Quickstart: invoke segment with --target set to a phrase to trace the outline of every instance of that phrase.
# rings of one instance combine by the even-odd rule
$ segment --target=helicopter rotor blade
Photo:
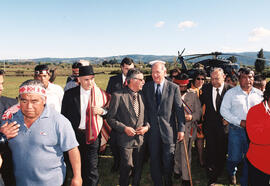
[[[184,52],[185,50],[185,48],[184,48],[181,53],[180,55],[181,57]],[[178,54],[179,54],[179,53],[178,52]]]
[[[241,54],[227,53],[223,53],[220,55],[224,55],[237,56],[245,58],[248,58],[256,60],[259,59],[257,60],[261,60],[265,61],[270,62],[270,59],[262,58],[255,57],[242,55]]]

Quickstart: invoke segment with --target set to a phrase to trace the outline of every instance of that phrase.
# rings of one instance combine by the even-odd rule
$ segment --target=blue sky
[[[200,0],[108,0],[0,0],[0,59],[52,57],[67,57],[106,56],[132,54],[177,55],[177,51],[186,48],[185,54],[219,51],[228,52],[257,51],[261,48],[270,52],[270,0]]]

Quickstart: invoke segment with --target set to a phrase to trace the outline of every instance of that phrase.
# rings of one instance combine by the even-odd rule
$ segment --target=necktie
[[[221,103],[221,96],[219,92],[219,88],[216,88],[217,93],[216,100],[216,111],[220,112],[219,111]]]
[[[133,106],[137,119],[139,116],[139,105],[137,97],[138,96],[137,93],[134,93],[133,96]]]
[[[128,85],[127,80],[125,80],[123,84],[124,87]]]
[[[156,93],[155,94],[157,106],[158,107],[161,101],[161,97],[160,84],[157,84]]]

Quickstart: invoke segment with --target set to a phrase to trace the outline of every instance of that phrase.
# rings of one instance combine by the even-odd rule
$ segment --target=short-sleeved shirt
[[[64,116],[47,106],[46,105],[40,117],[28,129],[24,122],[24,118],[20,109],[9,122],[16,121],[20,126],[19,132],[17,136],[9,140],[9,146],[12,152],[14,168],[14,172],[17,186],[45,186],[62,185],[65,177],[66,170],[63,156],[63,152],[70,150],[78,145],[73,129],[69,121]]]

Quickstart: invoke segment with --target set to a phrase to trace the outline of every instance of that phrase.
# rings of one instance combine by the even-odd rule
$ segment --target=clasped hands
[[[103,115],[104,113],[104,109],[100,107],[94,107],[93,105],[92,110],[94,115]]]
[[[135,129],[131,127],[125,127],[124,132],[125,130],[125,132],[128,136],[143,135],[149,130],[149,127],[147,126],[140,126],[142,127],[138,127],[135,131]]]

